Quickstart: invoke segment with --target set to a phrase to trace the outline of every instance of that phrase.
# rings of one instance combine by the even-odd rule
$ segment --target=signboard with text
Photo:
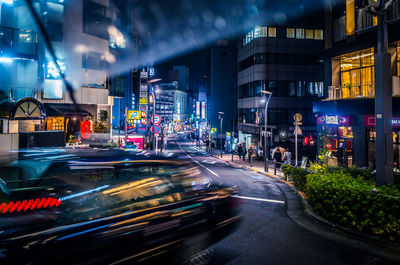
[[[376,126],[375,121],[375,116],[373,115],[367,115],[365,116],[364,117],[364,126],[367,127],[374,127]],[[393,118],[392,116],[392,126],[395,128],[400,128],[400,117],[398,117],[394,116]]]

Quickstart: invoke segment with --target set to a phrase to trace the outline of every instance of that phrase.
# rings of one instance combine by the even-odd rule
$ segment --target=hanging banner
[[[81,133],[81,138],[84,139],[89,139],[90,137],[90,121],[82,121],[80,125]]]

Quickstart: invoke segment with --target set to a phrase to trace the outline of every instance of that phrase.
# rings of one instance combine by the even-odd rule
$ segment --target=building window
[[[351,53],[340,56],[340,68],[341,90],[341,98],[356,98],[365,97],[370,98],[374,97],[374,87],[375,83],[374,76],[374,48],[371,48]]]
[[[106,16],[106,7],[95,2],[91,1],[83,1],[83,22],[82,24],[84,33],[99,37],[108,40],[107,28],[111,23],[111,19]]]
[[[311,29],[306,29],[305,34],[306,32],[306,39],[314,39],[314,31]]]
[[[289,38],[295,38],[295,29],[293,28],[287,28],[286,31],[286,37]]]
[[[314,39],[318,40],[322,40],[323,38],[323,30],[319,29],[315,29],[317,30],[314,30]]]
[[[106,66],[105,65],[104,55],[94,52],[88,52],[83,54],[82,55],[82,68],[93,69],[102,69]]]
[[[251,42],[253,39],[261,37],[267,37],[267,27],[255,27],[254,29],[247,33],[245,37],[243,39],[243,46],[244,46]]]
[[[268,37],[276,37],[276,27],[268,27]]]
[[[305,35],[305,30],[302,28],[296,28],[296,38],[299,39],[304,39]]]

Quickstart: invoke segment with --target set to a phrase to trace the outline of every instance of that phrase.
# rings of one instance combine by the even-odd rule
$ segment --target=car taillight
[[[55,207],[60,205],[62,201],[58,199],[51,197],[48,197],[44,198],[40,198],[27,200],[19,201],[14,201],[6,203],[4,202],[0,204],[0,213],[4,214],[7,213],[26,211],[29,211],[42,208],[46,208]]]

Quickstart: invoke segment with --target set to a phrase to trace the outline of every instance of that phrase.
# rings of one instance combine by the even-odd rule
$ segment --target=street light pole
[[[387,9],[393,1],[389,0],[386,4],[384,0],[379,0],[379,3],[371,0],[369,3],[369,8],[372,13],[377,16],[378,20],[377,31],[377,49],[375,57],[375,105],[376,135],[376,185],[379,186],[387,184],[393,184],[393,147],[392,124],[392,87],[391,64],[391,57],[388,51],[387,13]]]
[[[265,106],[264,123],[265,127],[264,144],[264,171],[267,172],[268,170],[267,165],[267,161],[269,152],[269,150],[267,154],[267,126],[268,120],[267,116],[268,112],[268,107],[270,99],[272,95],[272,92],[267,91],[263,90],[261,93],[266,95]]]
[[[222,112],[218,112],[220,121],[220,145],[221,155],[221,159],[223,156],[222,141],[223,134],[222,133],[223,117],[224,113]]]

